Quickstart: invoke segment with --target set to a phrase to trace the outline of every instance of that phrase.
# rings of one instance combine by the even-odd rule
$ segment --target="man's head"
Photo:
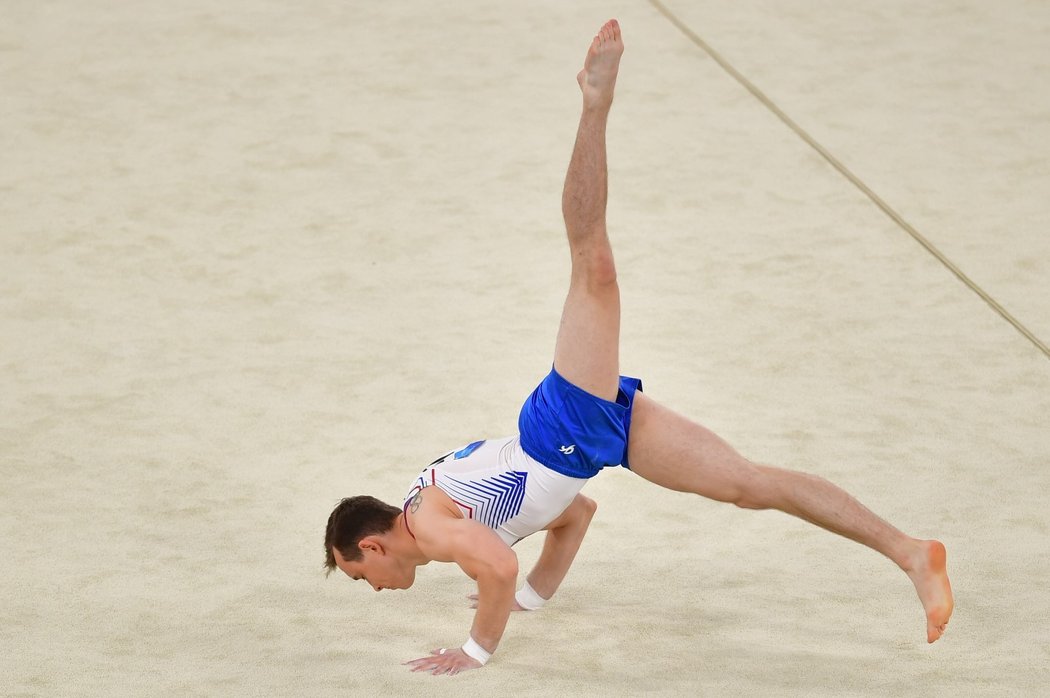
[[[332,512],[328,520],[325,537],[326,575],[338,568],[354,580],[364,579],[375,589],[407,589],[414,582],[415,566],[399,549],[397,531],[394,526],[402,511],[369,496],[356,496],[343,499]]]

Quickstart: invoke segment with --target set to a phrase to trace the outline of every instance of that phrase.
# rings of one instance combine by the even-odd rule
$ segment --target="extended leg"
[[[890,558],[911,578],[926,612],[928,641],[933,642],[943,634],[953,609],[953,599],[945,565],[945,549],[941,542],[917,540],[906,535],[876,515],[847,493],[821,477],[753,463],[744,458],[714,433],[664,407],[640,393],[635,399],[628,454],[631,469],[643,478],[670,489],[687,492],[753,509],[778,509],[872,548]]]
[[[619,62],[623,47],[618,24],[612,20],[604,25],[588,50],[584,68],[577,77],[583,96],[583,107],[576,140],[563,191],[562,205],[572,260],[570,285],[559,328],[554,360],[555,369],[570,382],[599,397],[615,401],[618,389],[618,362],[620,305],[614,260],[606,229],[607,171],[605,136]]]

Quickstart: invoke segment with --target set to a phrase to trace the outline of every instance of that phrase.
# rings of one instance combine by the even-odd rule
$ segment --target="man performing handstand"
[[[679,415],[643,394],[641,381],[618,374],[620,307],[616,270],[606,227],[607,172],[605,134],[623,44],[618,23],[611,19],[594,38],[577,79],[583,94],[583,110],[561,202],[572,261],[571,278],[555,346],[553,369],[527,399],[519,416],[519,436],[474,442],[435,461],[416,478],[401,509],[363,495],[342,500],[329,517],[324,542],[328,572],[338,568],[354,580],[365,579],[375,590],[409,588],[417,567],[432,561],[455,562],[477,583],[476,613],[469,636],[461,648],[435,650],[430,656],[408,662],[415,670],[448,675],[482,666],[497,647],[512,610],[535,610],[554,595],[573,561],[597,505],[578,492],[603,468],[621,465],[657,485],[752,509],[777,509],[868,546],[894,561],[911,579],[926,613],[928,643],[943,634],[954,606],[945,564],[945,548],[939,541],[912,539],[871,512],[846,492],[818,476],[752,463],[708,429]],[[547,531],[541,555],[516,595],[517,559],[510,545],[539,530]]]

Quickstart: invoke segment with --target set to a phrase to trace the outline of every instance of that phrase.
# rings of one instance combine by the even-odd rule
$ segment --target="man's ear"
[[[369,551],[381,555],[386,553],[384,547],[377,537],[371,536],[366,536],[359,541],[358,546],[362,553]]]

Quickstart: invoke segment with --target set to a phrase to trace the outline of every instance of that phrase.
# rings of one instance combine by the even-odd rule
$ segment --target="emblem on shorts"
[[[573,454],[575,449],[575,444],[572,445],[559,447],[559,451],[565,455],[569,455]]]

